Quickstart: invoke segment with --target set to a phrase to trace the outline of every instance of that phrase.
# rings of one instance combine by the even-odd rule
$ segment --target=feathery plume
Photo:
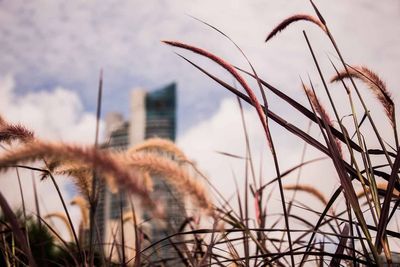
[[[312,195],[317,198],[326,206],[328,202],[326,198],[323,193],[316,189],[315,187],[308,185],[292,184],[294,185],[286,185],[285,184],[284,189],[289,190],[294,190],[306,192]]]
[[[317,96],[315,95],[314,91],[309,88],[305,85],[303,83],[303,88],[312,106],[323,119],[323,120],[327,122],[329,126],[333,127],[332,121],[325,108],[321,105],[319,100]],[[343,153],[341,145],[341,143],[338,138],[335,137],[335,141],[340,155],[343,159]]]
[[[116,178],[117,183],[121,186],[123,186],[132,192],[140,196],[145,203],[154,206],[153,202],[150,198],[149,193],[147,190],[133,172],[126,171],[126,165],[121,164],[118,160],[118,157],[114,154],[96,149],[93,147],[81,147],[74,145],[59,143],[51,143],[37,140],[26,144],[26,145],[21,148],[7,152],[0,157],[0,171],[6,171],[11,167],[23,162],[31,162],[43,159],[53,159],[71,161],[78,163],[84,163],[91,167],[96,166],[97,169],[106,175],[110,175]]]
[[[316,25],[321,28],[324,32],[326,32],[326,28],[325,26],[319,19],[307,14],[296,14],[294,15],[289,17],[284,20],[269,33],[265,41],[266,42],[267,42],[272,38],[291,24],[298,21],[307,21],[312,23]]]
[[[352,78],[356,78],[364,82],[369,88],[382,105],[388,118],[390,122],[393,127],[395,126],[395,113],[394,102],[392,98],[391,93],[387,88],[385,82],[375,73],[371,70],[364,66],[357,66],[348,68],[348,74],[346,70],[338,72],[340,73],[331,78],[331,82],[336,82],[340,80],[352,77]]]
[[[73,235],[71,227],[67,218],[64,213],[60,212],[52,212],[54,213],[50,213],[45,216],[44,219],[58,218],[59,219],[62,221],[68,230],[69,236],[70,236],[70,240],[73,240]]]
[[[136,153],[134,154],[127,154],[121,155],[121,161],[135,169],[148,172],[155,175],[160,175],[162,179],[165,179],[176,187],[177,190],[190,196],[197,203],[199,207],[211,212],[213,205],[202,183],[188,174],[185,170],[174,161],[158,155],[150,153]]]
[[[89,225],[89,206],[88,202],[84,197],[80,196],[76,196],[71,200],[70,204],[78,206],[80,208],[81,214],[82,225],[84,229],[87,229]]]
[[[221,58],[203,49],[182,43],[175,41],[161,41],[166,44],[191,51],[195,53],[203,56],[213,61],[222,67],[232,75],[240,84],[244,88],[250,99],[251,103],[255,108],[261,123],[265,132],[269,147],[273,150],[272,142],[270,134],[267,120],[265,116],[266,115],[257,98],[253,91],[250,87],[246,81],[237,71],[232,65]]]
[[[46,161],[46,166],[45,166],[50,172],[54,172],[57,168],[64,164],[64,165],[68,163],[67,162],[59,160],[60,159],[53,158],[53,159]]]
[[[82,193],[86,196],[91,196],[91,188],[93,173],[93,169],[89,166],[82,164],[67,163],[66,165],[62,164],[57,167],[53,172],[54,174],[59,175],[63,175],[67,176],[72,177],[74,182],[76,186],[80,191]],[[118,193],[118,186],[115,178],[111,175],[106,173],[102,174],[100,178],[104,179],[107,185],[107,188],[113,193]]]
[[[156,150],[160,151],[165,152],[174,156],[177,160],[182,161],[187,161],[187,158],[181,149],[180,149],[171,141],[167,139],[157,138],[150,138],[134,146],[128,150],[128,154],[143,151]]]
[[[28,142],[34,140],[34,133],[23,126],[18,124],[10,124],[3,122],[0,121],[0,142],[3,142],[10,143],[13,141],[18,140],[22,142]]]
[[[52,172],[56,175],[61,175],[71,177],[75,185],[80,192],[81,193],[86,197],[90,197],[91,195],[91,185],[92,181],[93,173],[92,169],[87,167],[87,166],[78,165],[74,165],[68,164],[70,166],[65,166],[61,165],[56,169]]]

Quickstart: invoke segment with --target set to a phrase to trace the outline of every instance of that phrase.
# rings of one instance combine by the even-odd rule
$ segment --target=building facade
[[[131,110],[129,120],[124,120],[120,114],[116,113],[107,114],[106,121],[106,139],[103,146],[108,149],[122,151],[143,141],[148,138],[156,137],[169,139],[174,141],[176,134],[176,84],[173,83],[163,88],[150,92],[140,89],[133,90],[131,97]],[[162,222],[152,219],[150,213],[144,210],[139,211],[135,206],[139,221],[146,225],[147,234],[152,244],[178,231],[185,218],[185,209],[183,200],[180,194],[161,177],[153,176],[154,188],[152,196],[156,201],[163,203],[166,216],[166,220]],[[121,207],[124,213],[131,210],[130,196],[121,192],[114,194],[108,189],[104,183],[100,181],[98,204],[96,214],[97,234],[100,242],[105,251],[109,252],[111,242],[115,239],[116,233],[121,227]],[[177,266],[173,259],[178,256],[168,240],[161,242],[150,251],[146,260],[153,266]],[[132,239],[128,239],[129,246],[133,247]],[[124,236],[132,234],[127,231]],[[124,250],[128,256],[132,254]]]

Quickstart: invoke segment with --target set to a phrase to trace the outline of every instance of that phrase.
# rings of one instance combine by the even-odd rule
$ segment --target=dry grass
[[[195,53],[206,57],[215,62],[222,67],[228,71],[239,83],[243,87],[247,93],[253,105],[256,110],[267,137],[268,143],[272,150],[272,143],[267,121],[265,116],[264,111],[257,97],[251,88],[246,81],[238,72],[232,65],[223,59],[203,49],[182,43],[174,41],[162,41],[165,43],[172,46],[182,48],[191,51]]]
[[[329,39],[345,69],[332,78],[332,82],[350,78],[352,88],[343,83],[354,121],[341,120],[346,114],[339,114],[336,103],[331,98],[324,76],[325,70],[321,69],[307,34],[303,32],[325,91],[330,100],[330,106],[324,107],[319,100],[310,78],[311,89],[303,85],[311,110],[260,78],[245,54],[229,37],[215,27],[203,22],[232,41],[245,58],[252,71],[240,71],[227,61],[201,48],[175,41],[163,41],[168,45],[184,49],[209,59],[227,71],[245,89],[243,93],[186,58],[182,57],[213,80],[253,106],[265,133],[274,162],[267,167],[276,170],[276,177],[267,177],[261,173],[257,182],[245,121],[242,121],[246,139],[246,154],[236,158],[245,161],[246,172],[243,185],[238,185],[232,199],[227,199],[210,183],[216,198],[212,198],[208,189],[199,178],[192,175],[192,171],[202,174],[182,151],[171,141],[157,138],[149,139],[121,153],[98,149],[97,134],[95,147],[50,142],[35,139],[33,133],[22,126],[9,124],[0,115],[0,142],[8,143],[9,147],[0,156],[0,172],[21,167],[44,173],[43,177],[50,177],[58,191],[53,175],[69,175],[78,189],[78,194],[70,203],[80,208],[82,219],[77,239],[68,212],[47,214],[44,218],[58,218],[64,221],[76,241],[74,245],[58,239],[56,247],[65,249],[71,263],[66,266],[174,266],[160,254],[168,247],[175,252],[173,260],[187,266],[290,266],[312,264],[336,266],[382,265],[380,254],[390,263],[400,235],[393,227],[398,221],[397,211],[400,201],[400,188],[398,175],[400,167],[394,101],[381,78],[366,67],[348,67],[322,15],[311,0],[316,16],[297,14],[284,19],[268,34],[267,42],[294,22],[306,21],[317,25]],[[330,158],[336,170],[328,176],[336,175],[340,183],[328,198],[315,186],[296,183],[283,186],[281,181],[299,169],[299,180],[302,166],[315,161],[305,161],[305,150],[300,164],[282,173],[268,123],[269,118],[309,146]],[[5,215],[0,224],[0,250],[6,266],[17,266],[16,260],[35,267],[35,260],[43,258],[43,251],[33,256],[34,247],[29,246],[27,230],[27,215],[24,207],[24,219],[18,219],[0,193],[0,204]],[[113,250],[108,254],[96,243],[103,241],[86,237],[96,235],[95,213],[98,203],[96,183],[98,178],[105,179],[107,186],[120,196],[118,205],[119,219],[112,220],[111,239],[106,241]],[[185,210],[181,210],[185,217],[181,225],[175,225],[171,218],[160,216],[162,207],[171,203],[155,203],[152,197],[153,176],[166,182],[204,211],[188,216]],[[353,78],[363,81],[382,105],[391,124],[396,144],[392,145],[381,138],[380,133],[388,129],[378,129],[369,113],[375,111],[366,107]],[[264,93],[267,89],[297,110],[299,117],[304,117],[318,127],[318,136],[293,124],[270,109]],[[324,207],[322,211],[313,207],[314,201],[298,204],[294,196],[287,211],[283,190],[303,192],[319,200]],[[283,213],[273,214],[271,205],[276,181],[279,185]],[[163,225],[164,239],[156,240],[144,230],[155,221]],[[249,81],[242,77],[243,72],[260,88],[263,98],[263,107]],[[128,238],[123,224],[131,219],[134,227],[134,238]],[[356,119],[359,108],[363,110],[369,124],[362,127]],[[146,204],[139,213],[130,194],[140,197]],[[367,198],[368,208],[361,210],[359,200],[370,193],[375,197]],[[327,110],[333,110],[340,128],[335,128]],[[381,147],[375,148],[376,144],[362,138],[374,134]],[[341,142],[347,144],[350,159],[343,158]],[[356,129],[357,139],[349,138],[346,128]],[[39,162],[46,166],[42,169],[24,165]],[[123,193],[128,192],[128,207],[124,205]],[[39,219],[37,223],[42,227],[51,228],[47,223]],[[352,91],[357,91],[358,102],[352,99]],[[365,188],[355,195],[355,188]],[[376,193],[384,197],[383,205]],[[318,175],[326,176],[323,169]],[[134,240],[134,244],[128,243],[127,239]],[[387,147],[394,147],[389,154]],[[132,251],[132,258],[125,254]],[[96,117],[100,118],[100,106]],[[146,216],[139,218],[142,211]],[[101,101],[100,89],[98,107]],[[37,246],[43,248],[43,242]]]
[[[87,200],[83,197],[79,195],[77,195],[71,200],[70,204],[72,205],[76,205],[79,207],[81,214],[81,223],[83,228],[86,229],[89,227],[89,204]]]
[[[383,191],[383,194],[387,194],[387,190],[388,184],[387,182],[380,182],[376,184],[376,188],[379,190]],[[400,198],[400,192],[398,190],[394,189],[394,191],[392,193],[392,197],[395,198]],[[363,190],[361,190],[357,193],[357,197],[360,198],[366,196],[366,192]],[[368,194],[370,194],[370,190],[368,187],[366,190]]]
[[[78,164],[82,162],[93,168],[95,168],[107,175],[110,175],[116,178],[119,185],[123,186],[129,191],[139,196],[148,203],[152,203],[147,189],[139,182],[134,174],[126,169],[126,165],[122,164],[118,161],[118,157],[114,154],[98,150],[92,147],[83,147],[60,143],[51,143],[37,140],[12,151],[7,152],[0,156],[0,171],[5,171],[19,164],[41,160],[45,159],[51,161],[53,160],[60,161],[74,162]]]
[[[348,71],[344,70],[341,71],[336,75],[331,78],[331,82],[335,82],[339,81],[343,79],[348,79],[351,77],[358,79],[364,82],[382,105],[391,124],[394,126],[396,125],[395,118],[394,102],[392,98],[391,93],[387,88],[385,82],[374,72],[368,68],[364,66],[357,66],[353,67],[349,67]]]
[[[73,235],[71,227],[67,218],[65,214],[61,212],[52,212],[54,213],[49,213],[43,217],[45,218],[43,219],[51,219],[56,218],[63,222],[64,225],[68,232],[70,240],[73,240]]]
[[[319,19],[307,14],[296,14],[294,15],[289,17],[285,19],[274,28],[268,35],[266,39],[266,43],[280,32],[282,31],[291,24],[295,22],[301,21],[305,21],[310,22],[316,25],[324,31],[326,31],[326,27],[325,26]]]
[[[303,88],[314,110],[326,121],[329,126],[333,128],[333,124],[332,121],[333,121],[324,107],[320,102],[318,98],[315,94],[314,91],[309,88],[303,84]],[[339,139],[335,137],[336,144],[341,157],[343,158],[343,153],[341,143]]]
[[[13,141],[17,140],[23,142],[29,142],[33,140],[34,140],[34,136],[33,132],[21,125],[9,124],[3,123],[2,125],[0,122],[0,142],[4,142],[9,144]]]
[[[295,184],[291,185],[285,185],[284,188],[286,190],[292,190],[304,192],[308,193],[314,196],[315,197],[325,206],[328,204],[328,201],[323,193],[315,188],[314,186],[301,184]]]
[[[149,151],[150,152],[154,150],[160,152],[166,153],[171,155],[175,157],[178,161],[188,161],[187,157],[186,156],[181,149],[180,149],[171,141],[166,139],[158,138],[150,138],[136,145],[129,149],[127,153],[129,154],[134,153],[145,151]]]
[[[68,164],[67,166],[61,165],[56,168],[52,173],[56,175],[67,176],[71,177],[73,182],[78,190],[81,194],[88,198],[91,194],[91,186],[93,174],[93,171],[89,168],[85,166],[74,164]],[[115,189],[111,186],[111,190]]]
[[[177,190],[189,196],[202,208],[208,212],[212,212],[213,205],[207,191],[202,183],[194,177],[190,176],[188,172],[183,169],[179,164],[174,161],[158,155],[149,153],[138,153],[134,154],[129,154],[121,156],[120,161],[141,172],[148,172],[153,175],[158,175],[163,179],[174,185]]]

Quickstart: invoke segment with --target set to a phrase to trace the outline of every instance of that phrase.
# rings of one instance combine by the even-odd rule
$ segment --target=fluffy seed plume
[[[82,164],[70,163],[65,164],[61,164],[53,170],[53,173],[57,175],[63,175],[71,177],[76,186],[81,193],[88,197],[91,196],[91,190],[93,173],[93,169],[89,166]],[[115,178],[111,175],[106,173],[102,174],[101,178],[105,180],[108,188],[112,193],[118,192],[118,186]]]
[[[167,139],[157,138],[150,138],[129,149],[127,153],[134,153],[142,151],[150,151],[154,150],[164,152],[173,155],[177,160],[182,161],[187,161],[187,158],[181,149],[180,149],[171,141]]]
[[[149,193],[134,173],[127,170],[125,165],[119,162],[117,156],[106,151],[102,151],[94,148],[95,147],[83,147],[60,143],[50,143],[36,140],[18,149],[7,152],[0,156],[0,171],[6,171],[11,167],[24,162],[32,162],[37,160],[48,159],[66,160],[68,162],[73,161],[76,163],[84,163],[92,168],[94,167],[100,172],[115,177],[117,183],[133,193],[139,195],[145,203],[154,207],[154,203],[150,198]]]
[[[74,166],[65,166],[61,165],[60,167],[56,169],[53,173],[56,175],[60,175],[67,176],[72,178],[72,180],[79,191],[80,193],[87,197],[91,197],[91,186],[93,174],[93,172],[90,168],[83,166],[76,165]]]
[[[232,75],[240,84],[244,88],[250,99],[251,103],[255,108],[261,123],[265,132],[269,147],[272,151],[272,142],[267,121],[263,110],[255,94],[246,81],[237,71],[232,65],[221,58],[203,49],[182,43],[174,41],[161,41],[167,44],[176,47],[188,50],[205,57],[213,61],[222,67]]]
[[[91,189],[93,173],[93,169],[88,165],[80,164],[69,163],[65,165],[61,164],[54,170],[54,174],[71,176],[74,180],[75,184],[80,191],[86,193],[84,194],[91,197]],[[145,171],[140,173],[131,169],[127,169],[127,171],[132,172],[132,176],[136,177],[137,183],[142,185],[145,190],[149,192],[153,192],[153,181],[149,173]],[[104,179],[106,183],[108,189],[113,193],[117,193],[119,189],[118,186],[117,180],[113,175],[106,173],[102,173],[100,178]],[[119,153],[115,153],[111,152],[113,157],[119,157]]]
[[[348,68],[348,74],[346,70],[341,70],[338,74],[331,78],[331,82],[336,82],[350,77],[358,79],[364,82],[373,93],[382,105],[389,120],[393,128],[395,124],[395,113],[394,102],[390,92],[387,88],[385,82],[374,72],[364,66],[356,66]]]
[[[28,142],[34,140],[34,133],[23,126],[18,124],[9,124],[3,121],[2,123],[0,120],[0,142],[3,142],[10,143],[13,141],[18,140],[22,142]]]
[[[84,197],[80,196],[76,196],[71,200],[70,204],[73,205],[75,205],[79,207],[81,212],[81,222],[84,229],[87,229],[89,225],[89,206],[88,202]]]
[[[316,25],[321,28],[324,32],[326,32],[326,28],[325,26],[319,19],[307,14],[296,14],[284,20],[269,33],[265,41],[266,42],[267,42],[272,38],[291,24],[298,21],[307,21],[312,23]]]
[[[311,104],[314,109],[323,119],[323,120],[327,122],[329,126],[333,127],[332,121],[325,108],[321,105],[319,100],[312,90],[305,85],[303,83],[303,88]],[[341,143],[338,138],[334,138],[340,155],[343,159],[343,154],[342,150]]]
[[[213,205],[202,183],[197,179],[191,176],[179,165],[174,161],[158,155],[150,153],[136,153],[134,154],[129,154],[121,155],[121,161],[135,169],[147,172],[154,175],[160,175],[161,178],[166,180],[175,186],[177,190],[191,197],[198,205],[198,206],[211,213]]]
[[[326,206],[328,202],[326,198],[323,193],[318,190],[314,187],[309,185],[303,185],[297,184],[299,185],[294,184],[292,185],[288,185],[284,186],[284,189],[287,190],[293,190],[305,192],[310,194],[317,198]]]
[[[67,229],[69,234],[70,240],[73,240],[73,235],[71,227],[67,218],[64,213],[60,212],[53,212],[48,214],[43,218],[48,219],[56,218],[62,221]]]

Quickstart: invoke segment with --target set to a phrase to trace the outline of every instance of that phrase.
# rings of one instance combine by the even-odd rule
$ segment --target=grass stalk
[[[93,239],[95,228],[95,224],[94,222],[96,214],[98,199],[98,178],[99,180],[98,174],[96,170],[96,165],[93,169],[92,186],[91,190],[92,194],[89,199],[90,210],[89,219],[90,226],[89,231],[89,260],[90,264],[93,264],[94,256],[93,243]],[[96,117],[95,141],[94,144],[95,149],[99,148],[98,147],[99,133],[100,124],[101,110],[102,97],[103,83],[103,72],[101,69],[100,73],[97,102]]]
[[[56,190],[62,204],[64,211],[66,215],[71,228],[74,240],[77,247],[77,248],[81,262],[84,262],[84,258],[83,252],[81,249],[78,237],[75,229],[72,222],[72,219],[69,212],[65,201],[61,191],[54,177],[51,172],[49,172],[49,176]]]
[[[124,193],[120,191],[119,194],[119,200],[120,218],[120,223],[121,243],[122,259],[121,266],[126,266],[126,262],[125,247],[126,246],[125,241],[125,237],[123,215],[123,203],[125,196],[125,194]]]
[[[326,29],[326,33],[332,44],[346,72],[349,76],[352,85],[355,90],[357,95],[371,125],[380,145],[389,164],[391,168],[393,168],[393,164],[389,156],[385,145],[374,122],[360,93],[353,79],[350,74],[349,70],[335,40],[322,16],[312,0],[309,0],[321,21],[324,25]],[[375,247],[370,247],[376,261],[377,261],[378,257],[377,253],[380,252],[383,244],[381,242],[382,236],[384,232],[384,228],[385,222],[387,218],[388,213],[386,212],[381,214],[378,227],[379,230],[377,235],[375,244],[377,249],[375,251]],[[389,203],[384,201],[382,210],[389,210],[384,206],[389,206]],[[391,179],[398,181],[399,177],[398,179],[397,175]]]
[[[367,187],[364,178],[360,173],[360,169],[356,160],[355,160],[353,152],[349,144],[348,139],[348,135],[342,123],[337,110],[335,106],[334,102],[328,88],[324,77],[315,54],[308,38],[307,34],[303,31],[304,36],[306,40],[308,46],[314,62],[316,66],[321,80],[334,112],[336,119],[338,122],[341,130],[345,137],[345,142],[347,146],[350,153],[351,159],[356,171],[362,186],[365,192],[367,191]],[[368,198],[368,202],[374,220],[377,225],[377,217],[375,213],[370,200]],[[355,120],[355,124],[357,135],[359,138],[359,146],[362,148],[361,141],[359,130],[357,126],[358,125]],[[366,166],[365,152],[361,148],[361,153],[364,164]],[[352,109],[352,114],[356,120],[355,113],[353,104],[351,101]],[[366,173],[369,174],[369,172]],[[377,203],[374,204],[377,205]]]
[[[18,167],[15,168],[16,172],[18,181],[19,190],[20,190],[21,199],[23,214],[24,222],[25,232],[28,248],[31,249],[30,246],[28,230],[27,219],[26,209],[24,196],[22,187],[21,178],[19,172]]]

